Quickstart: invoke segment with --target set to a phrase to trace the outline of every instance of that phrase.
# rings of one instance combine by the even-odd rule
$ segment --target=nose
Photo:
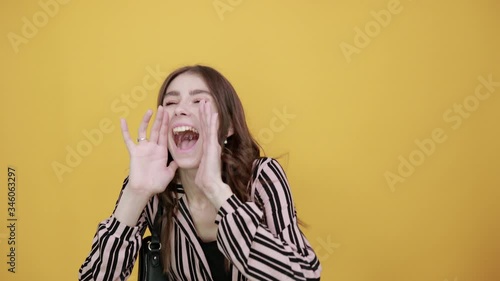
[[[188,115],[188,112],[183,102],[179,102],[175,107],[174,111],[174,115],[178,116],[183,115]]]

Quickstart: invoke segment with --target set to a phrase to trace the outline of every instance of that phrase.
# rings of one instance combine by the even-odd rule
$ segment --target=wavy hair
[[[200,76],[206,84],[215,102],[217,108],[219,119],[218,139],[223,148],[221,155],[222,180],[231,187],[232,192],[242,201],[246,202],[250,200],[247,188],[252,176],[252,162],[260,156],[259,146],[252,136],[247,125],[242,104],[235,90],[228,80],[220,73],[211,67],[200,65],[182,67],[174,71],[165,79],[159,93],[157,101],[158,105],[162,105],[166,90],[171,82],[182,73],[192,73]],[[178,208],[177,184],[178,172],[173,180],[159,196],[163,213],[161,219],[161,240],[162,246],[161,253],[163,266],[165,274],[170,271],[172,251],[171,246],[173,220]],[[227,143],[223,144],[231,125],[234,133],[227,139]],[[169,152],[168,157],[168,163],[173,160]]]

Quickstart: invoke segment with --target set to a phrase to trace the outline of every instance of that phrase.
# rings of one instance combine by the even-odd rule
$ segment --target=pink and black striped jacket
[[[253,202],[242,202],[234,195],[224,203],[217,214],[216,221],[218,226],[217,241],[218,248],[231,262],[230,270],[233,281],[254,280],[297,280],[320,279],[321,265],[310,244],[298,227],[296,212],[287,179],[283,170],[277,161],[271,158],[262,158],[255,161],[250,192],[255,201],[261,201],[262,210]],[[113,215],[100,223],[94,237],[90,253],[79,270],[79,280],[126,280],[131,274],[141,243],[141,239],[148,225],[150,228],[157,212],[159,200],[155,195],[148,204],[134,228],[121,223]],[[186,198],[181,186],[179,186],[179,208],[174,220],[172,246],[172,263],[171,280],[212,280],[210,269],[196,234],[194,225],[186,204]],[[126,179],[123,186],[127,183]]]

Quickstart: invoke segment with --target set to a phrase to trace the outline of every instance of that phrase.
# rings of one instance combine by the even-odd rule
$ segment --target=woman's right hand
[[[169,117],[167,111],[161,106],[159,106],[150,134],[149,140],[146,137],[149,123],[153,114],[152,110],[147,111],[139,127],[137,144],[131,139],[127,124],[125,120],[121,118],[121,128],[124,140],[128,150],[130,158],[130,170],[128,182],[128,188],[145,195],[151,196],[163,192],[173,178],[178,167],[174,160],[167,167],[168,149],[167,145],[168,135],[168,121]]]

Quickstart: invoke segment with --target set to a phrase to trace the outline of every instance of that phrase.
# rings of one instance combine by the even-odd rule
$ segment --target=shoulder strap
[[[142,241],[146,244],[142,246],[139,259],[141,261],[139,265],[139,280],[167,280],[169,279],[160,278],[158,277],[163,275],[161,264],[161,259],[160,255],[161,245],[160,237],[161,227],[161,220],[163,209],[161,203],[159,203],[157,212],[153,222],[153,225],[150,230],[152,235],[149,237],[145,237]]]
[[[158,209],[156,213],[151,230],[152,238],[152,242],[156,242],[160,243],[160,239],[159,239],[161,231],[161,219],[163,211],[163,207],[161,203],[162,202],[159,202]]]

